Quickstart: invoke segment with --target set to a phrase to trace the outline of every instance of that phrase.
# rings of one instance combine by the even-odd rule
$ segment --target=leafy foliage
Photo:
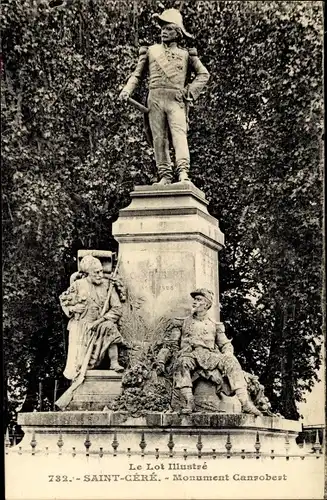
[[[322,10],[320,2],[224,2],[186,0],[182,2],[165,1],[165,8],[181,5],[186,28],[194,33],[201,58],[211,73],[211,82],[192,112],[189,137],[193,180],[205,193],[210,203],[209,212],[218,218],[226,235],[227,247],[220,255],[221,298],[222,316],[244,368],[259,375],[275,410],[291,418],[298,417],[295,403],[314,384],[320,361],[321,316],[322,200],[321,138],[322,134],[321,42],[322,38]],[[150,184],[155,174],[153,155],[146,142],[139,113],[117,103],[118,93],[135,64],[139,45],[153,43],[159,36],[150,16],[159,9],[155,0],[80,0],[50,1],[4,0],[2,7],[2,109],[4,338],[5,364],[11,411],[26,394],[31,400],[26,409],[35,408],[38,382],[60,378],[65,358],[66,324],[58,305],[58,296],[68,284],[69,275],[75,270],[77,250],[83,248],[116,249],[110,228],[120,208],[127,205],[133,184]]]
[[[146,414],[150,411],[168,411],[171,398],[171,384],[165,384],[165,381],[160,381],[155,374],[154,367],[154,360],[150,352],[144,352],[143,356],[136,363],[131,366],[124,372],[122,380],[122,393],[109,404],[110,409],[116,411],[127,411],[129,415],[138,416],[142,416]]]

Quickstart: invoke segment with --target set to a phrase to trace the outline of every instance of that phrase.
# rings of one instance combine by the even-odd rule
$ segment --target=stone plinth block
[[[148,321],[154,323],[162,316],[172,314],[185,314],[189,309],[191,301],[189,293],[196,288],[203,287],[211,289],[215,294],[215,300],[212,311],[213,317],[219,321],[219,299],[218,252],[224,245],[224,237],[215,218],[209,215],[207,209],[208,204],[203,192],[190,183],[177,183],[166,186],[138,186],[131,194],[131,204],[119,212],[119,218],[113,225],[113,235],[119,243],[119,252],[121,260],[120,274],[124,276],[127,286],[143,310]]]
[[[127,453],[128,449],[135,453],[140,453],[140,443],[143,437],[146,443],[146,451],[153,454],[156,448],[162,453],[167,452],[169,440],[173,439],[175,453],[182,453],[186,448],[189,452],[198,450],[196,446],[200,435],[204,451],[226,451],[226,442],[230,442],[232,451],[243,451],[254,452],[259,439],[260,445],[260,452],[269,453],[299,452],[295,439],[302,427],[299,422],[273,417],[256,417],[244,414],[209,414],[194,413],[190,415],[182,415],[178,413],[167,413],[153,412],[137,418],[129,416],[127,412],[93,411],[71,411],[67,412],[58,412],[20,413],[17,420],[25,433],[24,440],[19,444],[24,449],[31,449],[31,441],[33,436],[39,449],[57,450],[58,434],[62,435],[63,449],[68,451],[73,448],[84,451],[85,436],[89,436],[92,451],[96,452],[101,447],[106,451],[112,451],[111,444],[115,439],[118,443],[118,449],[120,453]]]
[[[201,379],[194,384],[194,395],[195,407],[197,411],[201,412],[206,412],[215,413],[215,412],[232,414],[237,413],[241,413],[241,404],[236,396],[225,396],[222,392],[218,397],[216,389],[216,385],[210,381]]]
[[[68,405],[67,409],[72,410],[102,410],[111,401],[115,398],[120,395],[122,387],[122,375],[112,370],[87,370],[84,382],[75,391],[72,401]]]

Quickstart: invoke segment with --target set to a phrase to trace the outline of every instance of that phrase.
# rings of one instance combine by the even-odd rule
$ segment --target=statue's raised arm
[[[158,174],[159,184],[164,185],[170,184],[176,180],[180,182],[189,182],[190,157],[187,137],[189,108],[198,97],[209,78],[209,73],[198,57],[196,49],[185,49],[178,46],[178,42],[184,37],[193,38],[184,28],[182,17],[179,11],[175,9],[168,9],[156,17],[161,26],[161,43],[150,46],[140,48],[137,66],[120,94],[120,100],[128,100],[148,72],[149,78],[148,112],[145,116],[145,124],[147,136],[154,148],[155,158]],[[169,151],[170,147],[170,137],[175,153],[175,164],[173,169]],[[195,72],[195,78],[191,81],[189,76]]]

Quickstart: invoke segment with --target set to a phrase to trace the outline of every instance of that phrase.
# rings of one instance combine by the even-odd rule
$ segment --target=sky
[[[306,403],[300,403],[298,406],[299,412],[304,416],[302,421],[304,425],[325,424],[325,394],[324,371],[322,366],[319,372],[319,377],[321,381],[316,383],[311,393],[306,393]]]

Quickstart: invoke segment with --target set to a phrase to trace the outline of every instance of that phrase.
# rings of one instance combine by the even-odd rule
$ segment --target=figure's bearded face
[[[193,298],[192,309],[192,313],[202,313],[206,311],[210,308],[211,305],[206,298],[201,295],[197,295]]]
[[[161,34],[162,42],[164,43],[168,43],[176,41],[178,41],[180,37],[180,32],[179,27],[173,24],[166,24],[162,26]]]
[[[91,268],[88,274],[88,277],[92,284],[97,285],[101,285],[103,281],[103,269],[101,264],[98,265]]]

